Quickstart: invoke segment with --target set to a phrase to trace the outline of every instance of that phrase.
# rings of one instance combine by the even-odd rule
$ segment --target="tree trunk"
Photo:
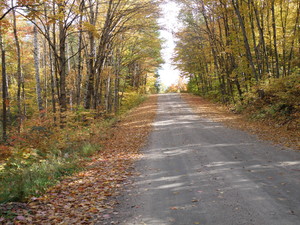
[[[47,70],[48,62],[47,63],[48,58],[47,55],[48,57],[47,43],[45,39],[43,41],[43,61],[44,77],[44,83],[43,81],[44,86],[44,90],[43,95],[44,103],[45,107],[44,107],[47,111],[48,107],[48,76],[48,68]]]
[[[264,35],[263,28],[263,21],[260,23],[258,10],[257,9],[253,1],[254,0],[251,0],[251,3],[253,7],[255,15],[257,26],[259,33],[260,43],[261,41],[263,52],[263,56],[265,60],[266,68],[265,72],[268,73],[270,72],[270,68],[269,64],[268,55],[267,51],[266,46]]]
[[[109,113],[111,108],[110,103],[110,96],[111,84],[111,80],[110,73],[107,79],[106,88],[105,100],[105,104],[106,112]]]
[[[59,54],[60,52],[59,59],[59,86],[60,94],[59,98],[60,106],[60,119],[61,117],[60,125],[63,129],[64,126],[66,114],[65,113],[67,110],[67,106],[66,85],[66,68],[67,64],[66,55],[66,32],[64,24],[65,22],[63,17],[59,22]],[[64,14],[64,10],[65,6],[63,2],[62,4],[58,4],[59,8],[59,14],[62,15]]]
[[[59,72],[58,57],[56,54],[57,53],[57,49],[56,30],[56,23],[53,23],[52,29],[53,43],[52,51],[54,58],[53,56],[54,76],[54,82],[57,95],[58,99],[58,103],[60,106],[60,92],[58,72]],[[53,14],[55,17],[56,13],[55,2],[53,0]]]
[[[79,28],[78,45],[78,64],[77,66],[78,70],[76,80],[76,102],[77,108],[80,104],[81,96],[81,91],[82,73],[81,75],[82,67],[82,46],[83,30],[82,32],[83,26],[82,28],[83,15],[84,1],[82,1],[80,5],[80,12],[81,12],[79,20]]]
[[[8,100],[7,93],[7,86],[6,81],[7,83],[6,76],[6,62],[4,46],[3,45],[2,34],[0,33],[0,43],[2,63],[2,102],[2,108],[3,112],[2,119],[2,138],[5,143],[7,140],[7,104]],[[0,31],[1,32],[2,32],[1,30]]]
[[[243,36],[244,44],[246,51],[246,55],[251,68],[255,78],[258,82],[258,76],[254,65],[252,56],[249,44],[245,27],[243,18],[242,17],[239,9],[239,5],[238,1],[232,0],[232,3],[236,14],[238,18],[239,23],[241,27]]]
[[[54,73],[55,73],[53,66],[54,67],[53,59],[53,55],[52,50],[53,49],[49,48],[49,57],[50,63],[49,61],[50,67],[50,71],[51,87],[51,92],[52,106],[53,118],[55,124],[56,122],[56,106],[55,89],[55,77]]]
[[[93,108],[96,109],[99,101],[99,89],[101,78],[102,69],[104,66],[106,62],[106,58],[103,56],[101,56],[102,59],[100,60],[101,66],[96,69],[97,71],[96,75],[97,74],[94,88],[93,101]]]
[[[275,8],[274,4],[275,4],[274,0],[273,0],[271,4],[272,20],[273,35],[273,39],[274,51],[276,63],[275,67],[276,71],[276,77],[278,78],[280,77],[279,70],[279,62],[277,46],[277,34],[276,29],[275,12]]]
[[[288,67],[287,71],[288,70],[287,74],[290,75],[291,73],[291,62],[293,57],[295,41],[297,36],[297,32],[299,35],[299,26],[300,10],[300,2],[298,2],[297,11],[296,11],[297,13],[296,20],[293,31],[293,37],[290,50],[288,60]],[[298,29],[298,33],[297,31]]]
[[[282,58],[283,72],[283,76],[285,76],[287,75],[286,60],[287,56],[286,58],[286,36],[287,24],[287,20],[289,9],[289,2],[287,2],[287,4],[286,11],[287,11],[285,16],[283,16],[283,0],[281,0],[280,9],[281,26],[282,30],[282,40],[283,38],[282,45]]]
[[[260,61],[259,47],[256,42],[255,28],[254,23],[254,18],[253,11],[251,7],[251,0],[248,3],[248,8],[249,12],[248,13],[250,21],[251,27],[252,39],[253,43],[253,47],[255,51],[256,64],[258,69],[258,77],[260,80],[262,76],[261,59]]]
[[[91,107],[91,103],[92,97],[94,93],[94,89],[95,69],[94,65],[95,55],[95,37],[93,31],[88,31],[89,43],[89,51],[87,69],[88,76],[87,77],[86,93],[84,102],[84,106],[86,109],[90,109]],[[95,26],[95,14],[94,7],[91,1],[89,1],[90,17],[90,24],[93,26]]]
[[[223,80],[221,73],[220,75],[220,71],[218,59],[216,48],[216,44],[214,39],[213,34],[209,26],[208,18],[205,12],[205,6],[203,1],[201,1],[202,11],[201,11],[204,18],[205,23],[209,38],[209,42],[214,61],[214,65],[216,70],[217,77],[219,82],[220,91],[222,96],[222,102],[225,103],[226,101],[225,99],[226,93],[224,79]]]
[[[40,59],[39,58],[39,49],[38,36],[38,32],[36,26],[34,26],[34,62],[35,72],[36,88],[37,100],[38,108],[40,112],[40,115],[42,115],[43,108],[43,104],[41,92],[40,76],[39,63]]]
[[[23,117],[22,113],[21,98],[22,77],[21,64],[21,52],[18,34],[17,31],[16,18],[15,9],[12,10],[13,20],[13,32],[16,46],[17,54],[17,98],[18,116],[18,132],[20,133]],[[13,6],[13,1],[12,4]]]
[[[117,72],[116,76],[115,81],[114,99],[114,113],[117,114],[119,110],[119,89],[120,83],[119,79],[119,75]]]

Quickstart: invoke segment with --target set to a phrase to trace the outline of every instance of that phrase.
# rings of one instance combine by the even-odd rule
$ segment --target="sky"
[[[175,44],[175,40],[172,33],[178,29],[178,23],[177,16],[179,12],[179,8],[176,3],[169,1],[165,1],[167,2],[161,5],[162,11],[162,17],[158,20],[160,25],[165,29],[160,30],[160,35],[165,41],[162,51],[162,56],[165,62],[162,66],[162,68],[158,71],[162,85],[166,87],[172,84],[177,84],[180,72],[172,65],[172,57],[174,53]]]

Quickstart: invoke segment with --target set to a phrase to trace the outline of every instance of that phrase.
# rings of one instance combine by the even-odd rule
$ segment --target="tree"
[[[26,124],[26,119],[34,118],[34,115],[39,114],[41,121],[47,121],[50,116],[56,126],[58,121],[61,128],[66,127],[69,120],[67,116],[71,114],[76,110],[78,114],[84,106],[86,111],[94,111],[98,113],[118,113],[126,92],[144,93],[151,89],[147,86],[154,85],[153,74],[161,62],[160,55],[161,42],[159,38],[156,18],[159,12],[158,1],[150,0],[137,1],[117,0],[91,0],[87,1],[79,0],[50,0],[42,1],[30,0],[8,1],[1,1],[1,9],[4,13],[0,15],[1,23],[7,19],[13,22],[8,25],[7,32],[2,33],[6,44],[6,63],[1,64],[6,67],[6,86],[7,90],[5,99],[10,92],[11,104],[6,101],[9,114],[8,127],[14,130],[14,124],[18,124],[20,129],[21,124]],[[77,107],[72,107],[75,102]]]
[[[16,17],[15,8],[13,8],[13,2],[12,0],[12,4],[13,26],[13,30],[17,53],[17,97],[18,115],[19,119],[18,126],[18,132],[20,132],[22,122],[23,118],[22,112],[21,101],[21,92],[22,80],[21,61],[21,52],[18,34],[17,32]]]
[[[1,55],[2,73],[2,108],[3,112],[2,119],[2,138],[5,143],[7,139],[7,104],[8,100],[7,96],[6,77],[6,59],[5,55],[6,55],[3,42],[2,35],[2,28],[0,31],[0,41]]]
[[[224,0],[177,0],[183,6],[181,11],[180,18],[184,26],[177,34],[178,40],[176,50],[177,54],[175,59],[177,67],[181,69],[183,74],[190,78],[190,89],[195,92],[215,98],[225,103],[230,102],[243,101],[245,95],[258,84],[272,77],[278,78],[284,76],[290,75],[299,70],[299,65],[295,62],[299,61],[299,54],[295,47],[296,42],[299,38],[299,1],[267,0],[262,1],[248,0],[247,1],[235,0],[228,1]],[[287,33],[292,34],[287,37]],[[296,56],[291,58],[292,55]]]
[[[34,26],[33,30],[34,34],[34,38],[33,42],[34,46],[34,60],[35,74],[36,86],[37,102],[39,111],[42,112],[44,108],[43,107],[43,103],[41,93],[40,75],[40,69],[39,65],[40,61],[39,56],[39,49],[38,36],[38,32],[36,26]]]

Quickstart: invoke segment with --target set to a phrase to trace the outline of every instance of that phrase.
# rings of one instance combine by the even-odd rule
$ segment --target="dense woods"
[[[273,106],[265,110],[281,111],[291,114],[299,110],[299,103],[300,95],[299,91],[300,41],[300,2],[295,0],[183,0],[177,0],[182,7],[180,16],[183,26],[177,34],[178,40],[176,50],[177,54],[174,58],[178,67],[189,80],[188,88],[191,92],[199,94],[227,104],[243,105],[252,104],[262,107],[259,103],[263,101],[265,105]]]
[[[19,0],[0,0],[0,4],[1,98],[2,107],[0,111],[1,118],[0,169],[0,202],[27,200],[30,196],[39,195],[62,176],[77,171],[82,159],[102,149],[101,141],[108,139],[110,128],[115,126],[119,121],[117,116],[141,102],[144,94],[158,92],[158,77],[157,70],[162,62],[160,51],[162,43],[159,37],[159,26],[157,22],[160,0]],[[262,119],[274,117],[279,126],[287,125],[287,129],[299,129],[300,109],[300,2],[296,0],[174,0],[181,6],[180,18],[182,26],[176,34],[177,41],[174,58],[174,62],[182,74],[177,85],[170,86],[166,92],[175,92],[179,89],[191,92],[233,106],[232,111],[238,112],[246,109],[253,112],[254,119]],[[183,83],[188,77],[188,84]]]
[[[157,69],[162,62],[160,54],[161,44],[157,19],[159,15],[159,6],[157,1],[151,0],[134,1],[128,0],[48,0],[44,1],[34,0],[0,1],[0,11],[1,89],[2,94],[1,125],[2,135],[0,149],[0,201],[23,200],[28,196],[37,195],[61,176],[77,170],[81,159],[101,149],[100,141],[106,138],[108,128],[118,121],[118,116],[143,100],[143,94],[157,92]]]
[[[52,115],[53,121],[63,127],[69,111],[87,110],[92,109],[99,113],[114,113],[118,112],[122,100],[128,91],[133,91],[144,93],[154,90],[155,76],[156,69],[160,63],[160,41],[158,37],[158,27],[156,20],[158,13],[158,5],[153,1],[148,0],[142,1],[112,0],[107,1],[95,0],[83,1],[77,0],[69,1],[41,1],[30,0],[26,1],[1,1],[1,37],[3,98],[3,122],[9,126],[13,124],[21,131],[23,122],[38,111],[41,117]],[[7,135],[3,133],[5,140]]]

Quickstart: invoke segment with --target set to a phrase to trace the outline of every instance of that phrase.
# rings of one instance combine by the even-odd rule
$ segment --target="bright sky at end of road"
[[[174,53],[175,43],[174,38],[172,34],[178,30],[178,25],[179,23],[177,17],[180,9],[176,3],[168,0],[163,4],[161,6],[162,12],[162,16],[159,20],[159,23],[162,28],[160,31],[160,35],[165,41],[162,51],[162,56],[165,62],[162,66],[162,68],[158,71],[162,85],[166,87],[172,84],[177,84],[180,72],[180,71],[175,68],[172,64],[172,58]]]

